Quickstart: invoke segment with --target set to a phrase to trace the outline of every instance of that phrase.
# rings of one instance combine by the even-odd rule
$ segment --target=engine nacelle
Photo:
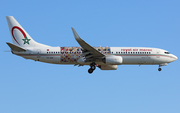
[[[123,62],[123,58],[120,56],[108,56],[102,61],[106,64],[111,65],[121,65]]]
[[[101,65],[100,68],[102,70],[117,70],[117,65]]]

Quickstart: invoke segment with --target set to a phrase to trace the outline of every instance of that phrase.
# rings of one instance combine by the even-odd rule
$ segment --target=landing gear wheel
[[[87,71],[91,74],[93,71],[93,69],[91,68]]]
[[[92,70],[95,70],[96,68],[95,64],[94,66],[93,64],[91,67]]]
[[[96,63],[94,62],[93,61],[90,65],[90,69],[87,71],[91,74],[96,68]]]
[[[158,71],[161,71],[163,69],[159,68],[158,67]]]

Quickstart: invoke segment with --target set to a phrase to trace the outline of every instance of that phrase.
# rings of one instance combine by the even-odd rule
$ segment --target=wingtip
[[[72,29],[75,39],[79,39],[80,37],[79,36],[73,27],[70,28]]]
[[[71,26],[72,31],[74,31],[76,30],[72,27]]]

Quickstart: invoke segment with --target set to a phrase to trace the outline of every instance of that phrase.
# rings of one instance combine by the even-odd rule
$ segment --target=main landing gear
[[[94,61],[93,63],[90,64],[90,69],[87,71],[91,74],[96,68],[96,65]]]

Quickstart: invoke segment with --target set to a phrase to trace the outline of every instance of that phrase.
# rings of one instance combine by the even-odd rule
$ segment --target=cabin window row
[[[70,54],[68,53],[72,54],[70,53],[74,54],[72,53],[77,54],[81,54],[83,52],[47,52],[47,54],[61,54],[59,53],[64,54]]]
[[[61,52],[47,52],[47,54],[59,54]]]
[[[116,52],[116,54],[151,54],[151,52]],[[113,52],[112,53],[113,55]]]

